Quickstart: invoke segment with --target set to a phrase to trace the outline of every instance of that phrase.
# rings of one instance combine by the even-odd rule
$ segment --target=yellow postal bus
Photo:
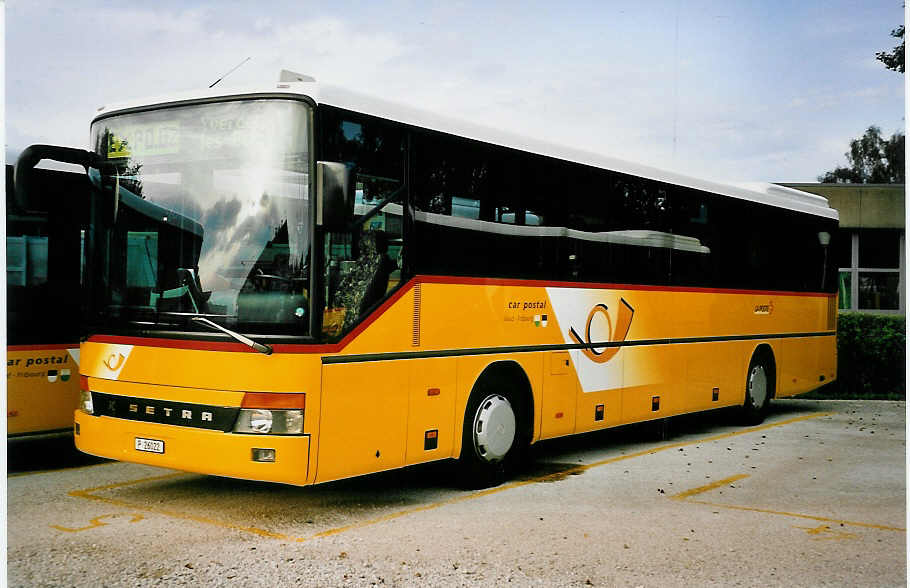
[[[6,166],[7,213],[6,236],[7,268],[7,379],[7,432],[9,440],[34,439],[38,437],[73,435],[73,413],[79,403],[78,375],[82,221],[87,212],[87,187],[85,175],[49,170],[35,170],[28,191],[19,190],[22,198],[16,198],[12,166]]]
[[[275,87],[247,92],[208,92],[103,108],[90,126],[95,162],[88,173],[97,191],[87,249],[89,338],[81,346],[82,403],[74,418],[77,447],[94,455],[194,472],[304,485],[437,460],[456,459],[475,484],[494,483],[523,450],[539,440],[720,407],[741,406],[750,422],[761,421],[771,398],[801,394],[835,378],[836,276],[828,251],[838,216],[822,197],[773,186],[747,187],[722,185],[494,131],[287,75]]]

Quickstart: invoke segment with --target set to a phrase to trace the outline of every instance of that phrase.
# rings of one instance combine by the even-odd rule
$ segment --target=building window
[[[902,314],[905,309],[905,279],[904,236],[903,231],[882,229],[860,229],[856,230],[842,230],[841,235],[841,244],[837,249],[839,269],[839,309],[846,311],[860,311]]]
[[[899,272],[876,273],[868,272],[860,272],[858,285],[859,291],[858,303],[861,310],[900,310]]]

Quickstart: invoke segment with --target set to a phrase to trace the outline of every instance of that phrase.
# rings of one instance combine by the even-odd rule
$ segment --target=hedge
[[[905,377],[906,361],[905,316],[846,313],[838,316],[837,339],[837,380],[821,389],[806,396],[812,398],[849,398],[905,400]]]

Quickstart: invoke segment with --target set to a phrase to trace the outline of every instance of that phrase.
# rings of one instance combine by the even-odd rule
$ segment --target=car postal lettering
[[[7,363],[9,367],[20,367],[29,368],[33,366],[54,365],[69,363],[71,361],[69,354],[66,353],[58,355],[40,357],[12,358],[8,358]]]

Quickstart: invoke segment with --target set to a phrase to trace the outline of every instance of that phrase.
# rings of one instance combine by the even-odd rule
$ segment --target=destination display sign
[[[171,120],[120,128],[108,136],[107,159],[153,156],[173,154],[180,152],[181,134],[181,129],[179,120]]]

